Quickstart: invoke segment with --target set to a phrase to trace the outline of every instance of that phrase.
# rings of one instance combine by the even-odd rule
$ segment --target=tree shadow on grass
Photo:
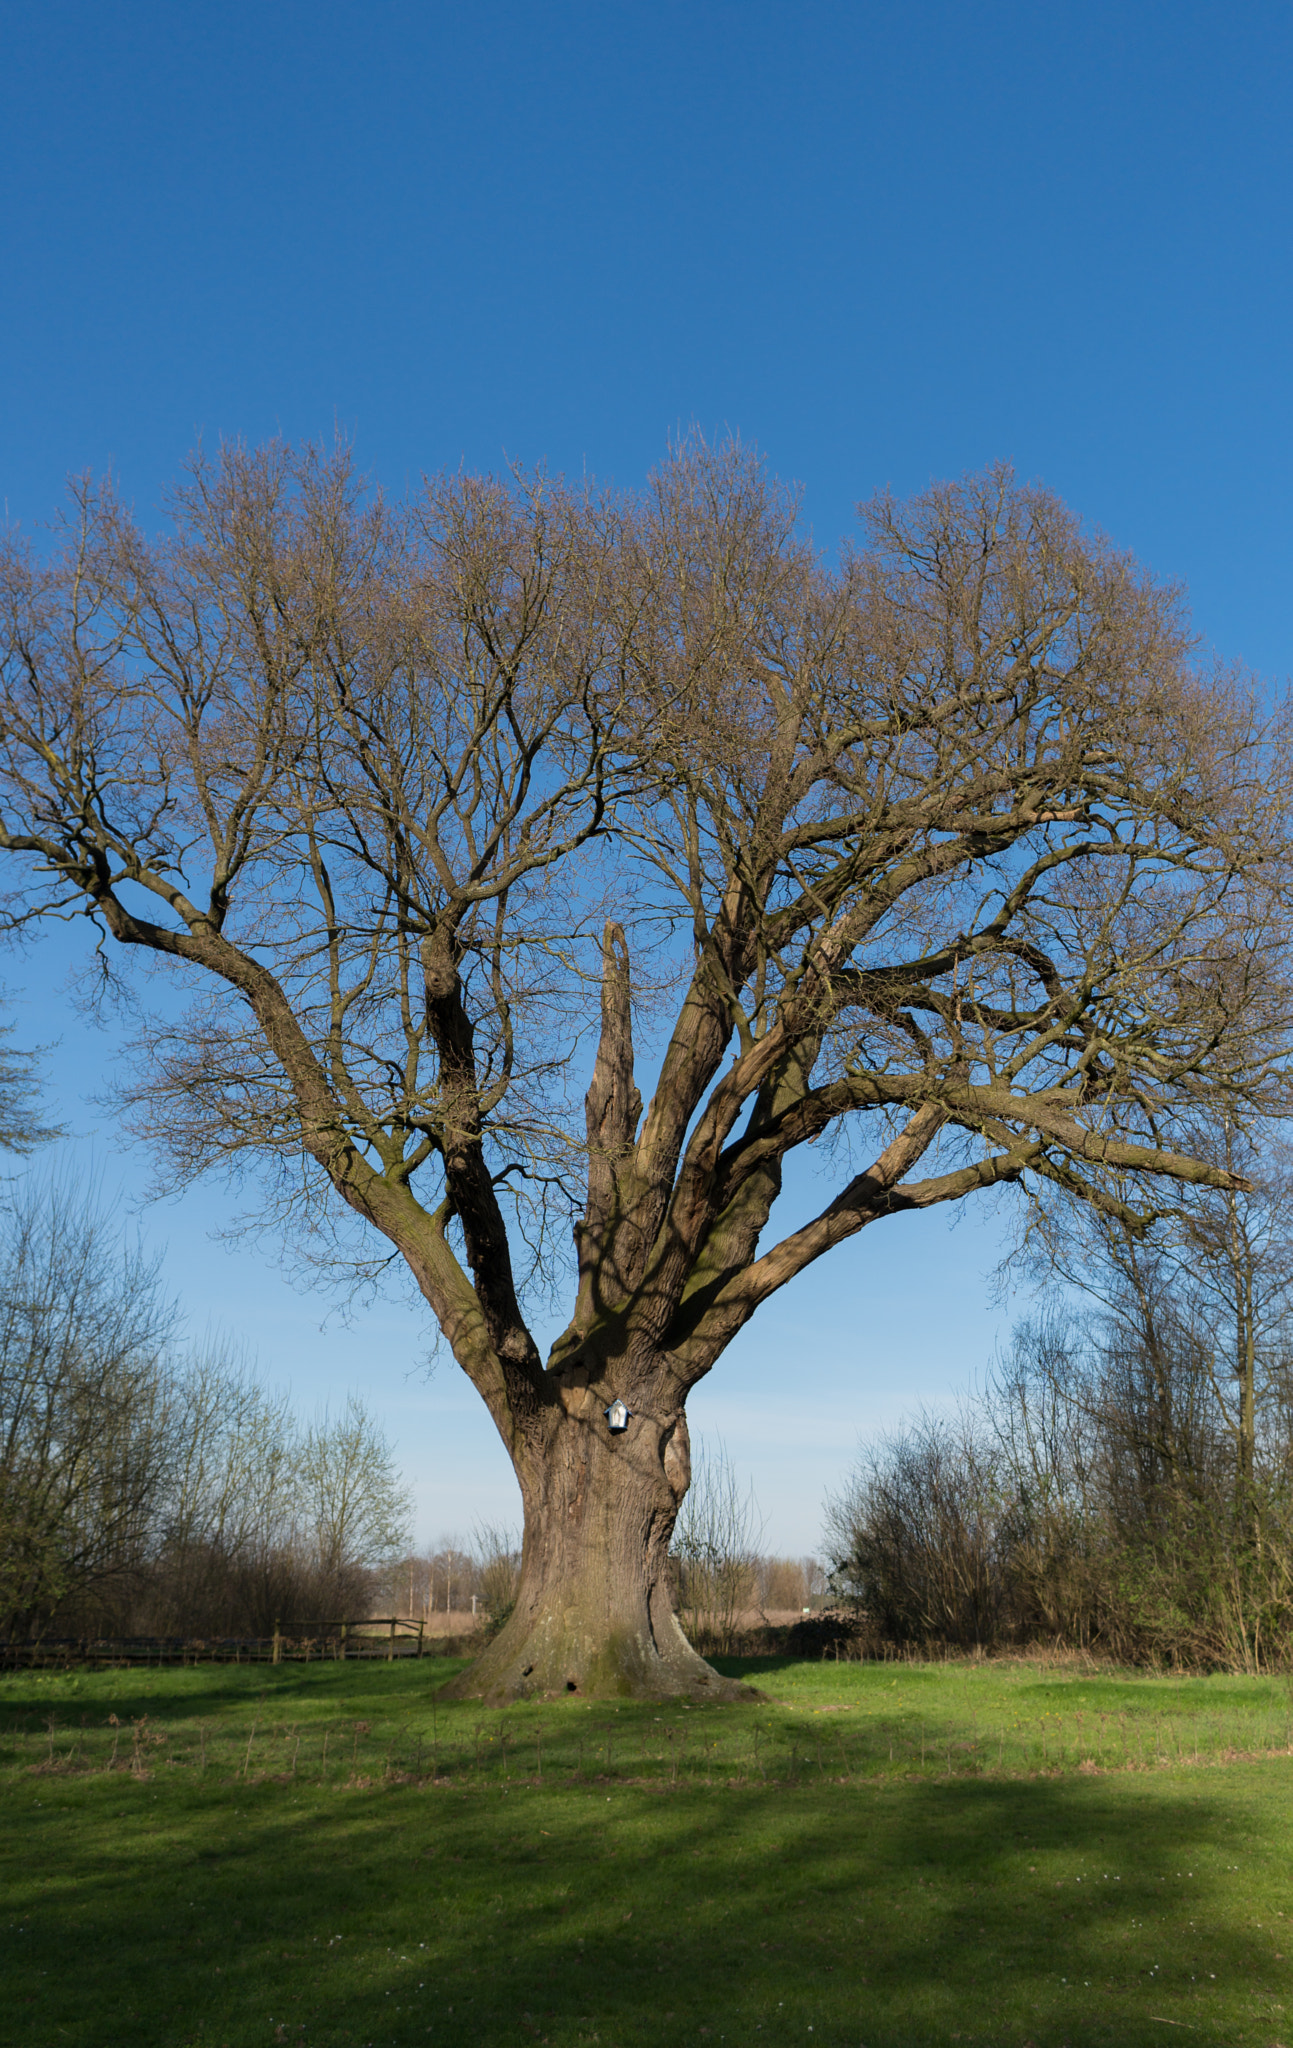
[[[1196,2043],[1267,2044],[1283,2037],[1281,1967],[1255,1875],[1288,1832],[1289,1789],[1268,1767],[1197,1777],[1138,1776],[724,1790],[513,1786],[489,1791],[404,1786],[296,1799],[281,1785],[236,1789],[201,1804],[106,1788],[95,1815],[69,1808],[60,1853],[57,1820],[41,1821],[51,1859],[20,1954],[29,2042],[261,2044],[283,2039],[314,2048],[540,2041],[654,2048],[701,2041],[890,2048],[957,2041],[1057,2048],[1133,2047],[1181,2034]],[[58,1969],[76,1925],[76,1973]],[[116,2035],[102,2032],[106,2010],[128,2015]]]
[[[245,1714],[262,1696],[277,1709],[295,1708],[307,1714],[333,1712],[357,1695],[375,1696],[396,1710],[423,1705],[435,1690],[463,1667],[464,1659],[428,1657],[387,1663],[374,1658],[317,1664],[195,1665],[186,1670],[128,1667],[53,1674],[6,1673],[0,1691],[0,1710],[6,1723],[38,1727],[52,1713],[74,1720],[82,1713],[104,1717],[111,1711],[123,1720],[148,1713],[178,1722],[234,1711]]]

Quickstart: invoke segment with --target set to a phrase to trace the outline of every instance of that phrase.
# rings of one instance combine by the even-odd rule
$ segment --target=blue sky
[[[1293,10],[1282,4],[1051,4],[547,5],[142,4],[17,6],[0,5],[0,493],[11,520],[47,518],[69,472],[113,466],[146,521],[195,438],[352,435],[362,464],[397,490],[425,470],[519,459],[636,483],[681,425],[737,429],[804,486],[806,516],[827,548],[848,530],[856,501],[885,483],[902,492],[1005,456],[1189,591],[1206,641],[1279,683],[1290,662]],[[967,1379],[1010,1318],[988,1289],[1001,1225],[987,1213],[886,1223],[773,1303],[695,1398],[694,1417],[753,1477],[776,1546],[812,1548],[824,1489],[842,1477],[858,1433]],[[514,1491],[482,1410],[447,1360],[428,1381],[412,1370],[425,1345],[413,1317],[392,1308],[319,1331],[328,1304],[290,1288],[261,1248],[212,1244],[221,1198],[202,1191],[143,1217],[197,1326],[216,1320],[245,1338],[306,1404],[361,1385],[399,1439],[426,1536],[507,1512]],[[114,1042],[69,1013],[61,985],[76,942],[64,934],[4,966],[24,1036],[51,1040],[52,1095],[85,1157],[130,1201],[148,1172],[85,1099]]]

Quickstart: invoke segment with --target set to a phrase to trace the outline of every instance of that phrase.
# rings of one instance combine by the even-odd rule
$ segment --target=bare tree
[[[1136,1443],[1154,1473],[1188,1485],[1192,1467],[1201,1459],[1216,1467],[1222,1443],[1229,1443],[1232,1493],[1237,1507],[1253,1480],[1264,1430],[1284,1436],[1284,1418],[1293,1390],[1293,1183],[1286,1146],[1277,1130],[1251,1125],[1226,1102],[1212,1115],[1199,1115],[1190,1131],[1191,1151],[1225,1169],[1226,1184],[1191,1186],[1165,1208],[1150,1230],[1133,1229],[1122,1214],[1039,1204],[1029,1247],[1033,1272],[1086,1298],[1106,1327],[1108,1359],[1123,1358],[1120,1400],[1125,1416],[1138,1416]]]
[[[473,1537],[473,1590],[491,1627],[497,1629],[506,1623],[514,1609],[520,1582],[522,1551],[519,1534],[505,1525],[483,1522],[477,1525]],[[477,1610],[473,1599],[473,1613]]]
[[[1191,1117],[1211,1102],[1277,1107],[1287,1024],[1283,905],[1288,734],[1243,679],[1197,659],[1178,596],[1082,528],[1055,499],[998,471],[866,510],[862,545],[830,568],[797,533],[797,505],[744,450],[687,444],[638,495],[571,490],[542,476],[436,481],[401,506],[365,490],[346,456],[234,449],[195,463],[173,498],[171,533],[148,540],[107,489],[83,486],[57,545],[37,552],[12,539],[0,568],[0,845],[10,853],[14,921],[83,909],[102,935],[94,968],[143,956],[192,994],[144,1035],[129,1098],[176,1176],[253,1166],[314,1255],[404,1266],[490,1413],[515,1465],[526,1514],[521,1586],[511,1619],[459,1687],[493,1696],[575,1690],[715,1694],[720,1682],[688,1646],[671,1608],[668,1547],[689,1476],[686,1397],[768,1296],[866,1226],[995,1188],[1052,1186],[1140,1228],[1160,1186],[1237,1184],[1233,1169],[1190,1148]],[[837,1184],[817,1217],[782,1234],[770,1227],[788,1154],[818,1140]],[[544,1361],[524,1304],[574,1217],[572,1318]],[[636,1082],[634,987],[658,1079],[644,1106]],[[582,1121],[567,1102],[588,1032],[594,1042]]]
[[[352,1397],[341,1416],[298,1426],[285,1393],[269,1393],[250,1366],[217,1342],[186,1353],[173,1343],[180,1311],[162,1288],[159,1261],[128,1242],[91,1191],[58,1177],[24,1183],[0,1212],[0,1632],[40,1631],[57,1617],[88,1625],[155,1624],[188,1632],[269,1626],[305,1601],[315,1612],[362,1599],[363,1570],[385,1559],[407,1539],[408,1503],[387,1445],[360,1402]]]
[[[1194,1150],[1224,1166],[1234,1177],[1227,1188],[1197,1190],[1191,1200],[1181,1204],[1160,1235],[1171,1268],[1170,1283],[1179,1316],[1206,1371],[1218,1418],[1233,1448],[1236,1499],[1242,1507],[1253,1486],[1264,1422],[1277,1407],[1287,1419],[1293,1362],[1293,1180],[1286,1148],[1273,1133],[1254,1133],[1229,1109],[1197,1130]]]
[[[859,1602],[878,1631],[897,1640],[931,1638],[989,1645],[1039,1639],[1115,1654],[1250,1671],[1286,1665],[1293,1650],[1293,1413],[1277,1378],[1259,1374],[1253,1464],[1236,1468],[1234,1391],[1215,1371],[1211,1345],[1200,1341],[1193,1279],[1162,1255],[1100,1263],[1097,1246],[1085,1276],[1109,1291],[1088,1304],[1058,1291],[1016,1328],[1009,1350],[953,1413],[927,1415],[867,1446],[849,1483],[827,1505],[826,1530],[837,1588]]]
[[[408,1540],[409,1498],[394,1469],[393,1453],[361,1401],[352,1395],[338,1417],[324,1413],[305,1425],[298,1423],[285,1393],[268,1391],[254,1371],[225,1349],[210,1347],[174,1363],[174,1406],[179,1420],[164,1505],[154,1530],[143,1606],[169,1627],[206,1633],[249,1627],[263,1633],[278,1624],[360,1615],[368,1603],[370,1574],[390,1565]]]
[[[795,1558],[763,1555],[758,1561],[758,1603],[762,1618],[767,1622],[773,1614],[791,1611],[798,1614],[808,1611],[809,1603],[826,1591],[826,1575],[819,1561],[813,1557]]]
[[[395,1469],[393,1454],[361,1399],[351,1394],[340,1417],[334,1419],[326,1414],[307,1428],[296,1452],[296,1484],[320,1575],[335,1578],[355,1566],[373,1567],[390,1559],[407,1543],[412,1510],[411,1497]]]
[[[60,1135],[57,1127],[42,1125],[37,1114],[38,1085],[33,1055],[23,1053],[11,1045],[12,1026],[0,1026],[0,1149],[26,1155],[36,1147]]]
[[[46,1184],[28,1184],[0,1214],[0,1627],[8,1632],[36,1626],[66,1598],[126,1581],[146,1563],[168,1485],[177,1417],[166,1359],[176,1311],[161,1289],[157,1262],[123,1243],[95,1200],[58,1179]]]
[[[679,1571],[681,1609],[693,1638],[707,1638],[720,1652],[730,1651],[741,1610],[754,1602],[758,1587],[758,1546],[763,1527],[751,1487],[744,1489],[721,1441],[694,1459],[691,1481],[674,1529],[673,1554]]]
[[[184,1582],[189,1557],[223,1561],[263,1556],[293,1531],[296,1519],[295,1424],[287,1392],[268,1390],[250,1362],[217,1341],[201,1347],[180,1365],[186,1423],[170,1483],[166,1541],[175,1575]]]

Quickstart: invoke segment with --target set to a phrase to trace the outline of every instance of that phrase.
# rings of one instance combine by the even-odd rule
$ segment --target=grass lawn
[[[496,1711],[434,1705],[432,1690],[456,1665],[433,1662],[8,1675],[0,1679],[1,2041],[17,2044],[346,2048],[544,2042],[666,2048],[681,2042],[883,2048],[929,2043],[1293,2045],[1293,1763],[1288,1686],[1272,1679],[1176,1680],[1027,1664],[801,1665],[734,1665],[769,1696],[759,1707],[666,1709],[574,1701]]]

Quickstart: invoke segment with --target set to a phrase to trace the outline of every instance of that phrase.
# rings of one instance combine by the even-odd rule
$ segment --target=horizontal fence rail
[[[72,1637],[0,1640],[0,1669],[66,1667],[77,1664],[126,1665],[185,1665],[203,1663],[268,1663],[421,1657],[430,1639],[424,1620],[405,1617],[370,1617],[334,1620],[283,1620],[266,1636],[197,1637],[193,1636]]]

